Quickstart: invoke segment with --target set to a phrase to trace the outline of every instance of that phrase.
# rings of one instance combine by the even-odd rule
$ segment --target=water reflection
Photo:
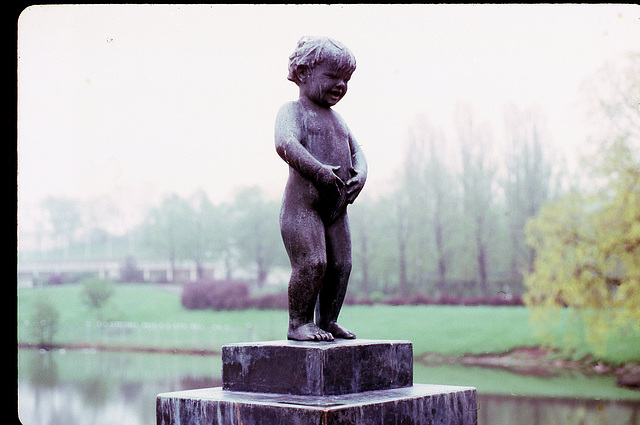
[[[221,361],[217,358],[209,356],[177,356],[165,354],[124,353],[63,351],[41,352],[33,350],[18,350],[18,415],[23,425],[145,425],[155,424],[155,400],[158,393],[169,391],[220,386]]]
[[[33,350],[18,350],[18,412],[23,425],[155,425],[155,400],[158,393],[179,390],[220,386],[221,361],[219,356],[196,356],[137,353],[84,352],[72,351],[40,352]],[[640,397],[626,401],[617,401],[538,397],[516,397],[505,395],[492,395],[479,392],[479,418],[480,425],[526,424],[531,425],[606,425],[640,425]],[[459,367],[454,373],[466,373],[466,380],[473,380],[473,371]],[[439,379],[456,380],[455,375],[441,375]]]
[[[585,425],[589,424],[598,425],[610,424],[631,425],[640,425],[640,403],[632,401],[617,401],[562,398],[532,397],[518,397],[495,395],[479,395],[478,424],[523,424],[546,425]]]

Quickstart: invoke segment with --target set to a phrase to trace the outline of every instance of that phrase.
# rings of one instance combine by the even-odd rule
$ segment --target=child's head
[[[300,83],[296,74],[298,67],[302,65],[311,68],[323,62],[328,61],[338,70],[349,74],[353,73],[356,67],[356,63],[354,55],[341,43],[328,37],[315,37],[305,36],[300,39],[296,48],[289,58],[289,70],[288,79],[298,84]]]

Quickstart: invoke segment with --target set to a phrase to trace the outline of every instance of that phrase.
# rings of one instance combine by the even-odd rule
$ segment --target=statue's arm
[[[349,130],[349,142],[351,153],[352,166],[354,174],[347,182],[348,202],[352,204],[364,186],[367,177],[368,167],[365,156],[360,146],[356,141],[351,132]]]
[[[275,134],[275,144],[278,155],[290,166],[308,180],[312,182],[317,186],[329,186],[338,188],[345,184],[333,172],[340,167],[335,167],[323,164],[310,154],[306,148],[301,144],[302,134],[295,108],[294,103],[289,103],[282,107],[276,119]]]
[[[356,141],[351,133],[349,131],[349,141],[351,153],[352,162],[352,166],[355,172],[362,175],[364,180],[366,180],[368,169],[366,158],[360,146]]]

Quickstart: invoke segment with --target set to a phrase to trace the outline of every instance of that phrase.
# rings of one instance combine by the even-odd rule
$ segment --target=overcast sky
[[[240,186],[259,185],[274,199],[282,194],[288,168],[273,150],[273,125],[279,106],[298,97],[297,87],[286,79],[288,58],[301,35],[327,35],[342,41],[355,55],[358,63],[345,98],[336,106],[368,156],[370,172],[365,191],[373,192],[389,184],[400,166],[407,129],[417,115],[424,114],[432,124],[441,127],[454,143],[453,113],[457,103],[469,104],[478,118],[490,120],[498,131],[504,124],[504,107],[510,104],[542,111],[552,143],[572,155],[584,143],[586,118],[580,84],[608,61],[619,63],[626,51],[640,51],[640,7],[629,5],[562,6],[456,5],[206,6],[84,5],[76,6],[31,6],[20,15],[18,39],[18,141],[19,203],[30,207],[49,195],[85,199],[108,196],[134,205],[155,202],[166,191],[186,196],[202,188],[214,202],[227,201]]]

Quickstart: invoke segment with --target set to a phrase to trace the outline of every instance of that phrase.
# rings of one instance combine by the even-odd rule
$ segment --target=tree
[[[202,191],[198,191],[188,200],[189,210],[188,216],[189,222],[184,224],[189,230],[186,236],[186,248],[190,256],[194,261],[196,265],[197,279],[203,279],[203,266],[206,259],[214,256],[221,251],[221,244],[223,241],[221,219],[215,206],[211,203],[206,194]]]
[[[111,297],[115,291],[115,283],[107,280],[95,278],[90,278],[82,282],[82,292],[81,294],[83,302],[90,308],[96,311],[100,320],[103,320],[103,309],[106,303]]]
[[[425,165],[425,181],[428,192],[428,200],[430,215],[428,223],[432,230],[435,247],[435,256],[438,281],[438,290],[442,294],[447,292],[447,275],[453,251],[453,242],[454,238],[453,225],[459,218],[457,213],[456,190],[453,177],[444,163],[442,149],[446,142],[441,134],[428,131],[429,158]]]
[[[503,185],[505,196],[509,240],[510,272],[512,281],[521,281],[523,271],[532,271],[535,252],[532,247],[525,245],[524,230],[526,220],[537,215],[541,207],[550,198],[551,182],[551,165],[545,142],[545,135],[539,115],[530,110],[520,110],[515,107],[510,107],[505,114],[505,120],[507,128],[508,147],[507,162],[507,175]]]
[[[171,273],[170,280],[175,276],[176,260],[188,257],[189,235],[188,229],[192,221],[192,210],[188,202],[181,198],[176,194],[168,194],[162,200],[160,206],[151,209],[149,212],[143,225],[144,241],[154,254],[164,256],[169,260]]]
[[[409,258],[413,259],[415,281],[424,281],[427,275],[436,275],[437,290],[441,293],[447,292],[447,274],[452,256],[454,240],[454,224],[458,218],[456,196],[457,190],[454,178],[444,161],[446,141],[441,130],[434,127],[423,117],[418,117],[410,129],[407,153],[403,166],[405,177],[404,187],[400,190],[407,195],[408,208],[407,214],[410,252]]]
[[[225,268],[225,277],[227,281],[233,280],[233,273],[238,264],[240,254],[236,246],[235,229],[236,227],[235,222],[237,218],[235,215],[235,207],[230,204],[222,204],[217,207],[218,212],[217,217],[219,238],[217,239],[215,252],[217,258],[221,259]]]
[[[279,207],[276,202],[266,200],[261,190],[257,187],[250,187],[240,191],[235,198],[233,208],[233,220],[234,238],[241,260],[255,268],[257,287],[263,287],[266,282],[268,274],[273,266],[278,263],[283,263],[284,248],[281,241],[278,223],[278,215]]]
[[[600,83],[615,81],[615,86],[600,103],[611,124],[609,137],[601,141],[599,152],[592,158],[591,173],[591,191],[575,191],[557,201],[543,207],[539,215],[527,224],[527,241],[537,251],[533,271],[526,276],[525,282],[528,289],[525,300],[532,309],[542,329],[547,329],[558,316],[549,312],[558,311],[561,305],[569,307],[582,319],[587,335],[587,341],[599,354],[604,354],[607,339],[611,332],[640,331],[640,151],[640,109],[636,101],[627,95],[640,85],[640,56],[628,66],[636,71],[624,73],[628,90],[619,90],[618,74],[608,73]]]
[[[409,296],[410,290],[410,284],[408,280],[407,271],[408,266],[407,251],[408,240],[410,236],[411,232],[409,216],[409,203],[406,192],[401,190],[397,195],[395,202],[395,209],[397,232],[398,274],[398,284],[401,296],[405,298]]]
[[[532,272],[527,275],[525,283],[528,289],[526,300],[542,316],[550,309],[557,310],[561,304],[571,307],[581,316],[588,332],[588,342],[600,352],[606,348],[607,335],[612,331],[640,324],[640,158],[634,157],[625,139],[620,139],[601,154],[603,159],[600,171],[608,171],[608,184],[594,194],[584,194],[576,191],[558,201],[544,207],[539,215],[527,224],[527,242],[535,249],[537,254]]]
[[[47,197],[42,204],[43,208],[47,211],[52,230],[54,240],[59,240],[64,250],[64,258],[67,258],[69,253],[68,250],[77,232],[81,225],[81,218],[79,210],[78,202],[72,199],[61,197]]]
[[[463,208],[476,267],[476,279],[480,285],[483,295],[487,296],[489,292],[488,282],[489,268],[489,244],[494,222],[494,185],[496,169],[489,161],[489,150],[490,134],[486,128],[475,124],[471,111],[465,107],[459,107],[456,114],[456,121],[459,144],[462,160]]]
[[[394,278],[398,277],[398,267],[397,212],[393,207],[396,201],[395,193],[374,199],[362,193],[355,204],[349,206],[349,216],[352,238],[353,265],[352,282],[360,281],[360,288],[364,296],[375,296],[381,292],[392,293],[392,287],[397,286]],[[355,286],[350,286],[350,294],[354,290]]]
[[[361,194],[359,198],[359,202],[349,206],[349,218],[351,230],[353,250],[353,271],[351,277],[353,281],[356,276],[360,276],[360,290],[365,297],[370,296],[372,276],[372,270],[374,247],[372,243],[372,225],[377,215],[374,209],[371,201]]]
[[[120,210],[113,200],[105,196],[100,196],[83,202],[83,230],[86,247],[85,252],[86,258],[91,259],[94,253],[94,247],[102,243],[106,245],[106,256],[111,258],[113,254],[112,247],[112,241],[113,237],[107,229],[113,229],[114,225],[122,215]]]
[[[38,297],[35,300],[35,307],[33,311],[33,314],[30,319],[31,327],[33,335],[38,339],[38,343],[42,346],[50,345],[58,329],[59,319],[59,312],[49,298],[45,297],[44,293],[39,293]]]

